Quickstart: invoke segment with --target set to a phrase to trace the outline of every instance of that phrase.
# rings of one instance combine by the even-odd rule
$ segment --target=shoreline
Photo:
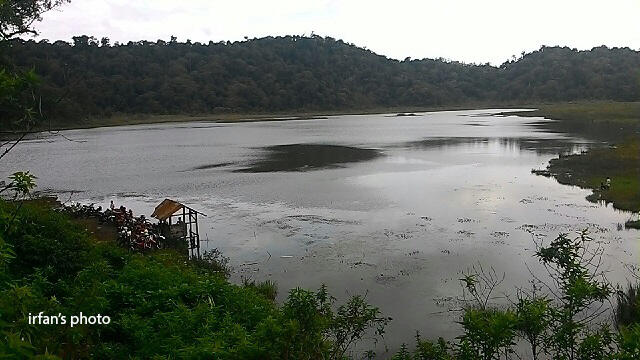
[[[270,121],[308,120],[321,119],[331,116],[354,115],[402,114],[448,111],[479,110],[500,109],[513,109],[513,111],[503,111],[495,114],[502,115],[513,115],[525,117],[544,117],[556,120],[566,120],[556,116],[556,113],[548,110],[559,107],[564,108],[575,108],[621,104],[640,104],[639,102],[585,101],[575,102],[543,103],[486,103],[417,107],[375,107],[367,109],[356,109],[278,112],[268,113],[259,112],[235,113],[185,114],[122,114],[109,117],[101,117],[89,118],[73,123],[58,123],[50,128],[38,128],[33,132],[38,133],[42,132],[136,125],[158,124],[192,122],[211,122],[225,124]],[[527,111],[521,109],[532,109]]]
[[[546,103],[472,103],[456,105],[452,105],[417,107],[377,107],[366,109],[358,109],[303,111],[299,111],[264,113],[263,112],[191,114],[121,114],[110,117],[90,117],[70,123],[53,121],[51,128],[39,127],[30,132],[34,134],[57,131],[87,129],[108,127],[176,123],[195,122],[209,122],[227,124],[272,121],[311,120],[323,119],[331,116],[397,114],[397,116],[411,116],[411,113],[439,112],[446,111],[483,110],[497,109],[504,110],[495,115],[533,117],[548,117],[543,109],[556,106],[570,106],[575,105],[579,106],[597,104],[611,104],[615,102],[596,102],[580,101],[578,102]],[[504,111],[510,109],[514,111]]]
[[[560,184],[576,186],[593,191],[586,199],[594,203],[604,202],[611,203],[614,208],[623,211],[640,212],[640,102],[595,102],[593,103],[548,105],[531,112],[518,112],[510,114],[525,117],[544,117],[555,121],[536,124],[548,130],[578,136],[606,144],[606,147],[595,147],[581,154],[564,155],[551,159],[546,169]],[[602,184],[609,176],[613,182],[610,188],[603,188]]]
[[[123,126],[192,122],[210,122],[226,124],[271,121],[311,120],[322,119],[332,116],[353,115],[368,115],[391,114],[402,114],[447,111],[506,109],[513,108],[515,112],[524,108],[536,108],[541,105],[521,104],[472,104],[445,106],[423,107],[406,107],[372,108],[368,109],[316,111],[261,113],[219,113],[191,115],[187,114],[167,114],[163,115],[153,114],[126,114],[105,118],[91,118],[71,124],[59,123],[49,128],[37,128],[33,133],[40,133],[50,131],[56,131],[86,129]]]

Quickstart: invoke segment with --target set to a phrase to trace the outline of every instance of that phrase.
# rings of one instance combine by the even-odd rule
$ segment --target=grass
[[[589,200],[611,202],[615,208],[630,211],[640,211],[640,138],[633,138],[614,147],[600,148],[593,149],[583,154],[564,156],[551,160],[548,168],[560,183],[588,188],[593,190],[593,194],[588,197]],[[601,183],[605,182],[607,177],[611,177],[611,187],[607,189],[601,189]]]
[[[593,102],[589,103],[580,103],[545,105],[541,106],[536,111],[516,113],[521,116],[540,116],[558,121],[544,122],[538,124],[547,130],[562,132],[610,144],[605,147],[596,147],[583,154],[564,156],[551,160],[548,168],[560,183],[579,186],[593,190],[593,194],[588,197],[589,200],[611,202],[615,208],[630,211],[640,211],[640,102]],[[611,188],[606,190],[600,190],[601,185],[607,177],[611,177]]]
[[[575,135],[598,141],[613,142],[625,141],[630,136],[640,136],[640,102],[581,102],[577,103],[550,104],[535,106],[538,110],[512,113],[519,116],[530,117],[543,117],[550,119],[559,120],[554,122],[546,122],[540,125],[549,130]]]
[[[555,119],[574,121],[591,121],[595,122],[610,121],[637,121],[637,116],[640,112],[640,102],[580,102],[576,103],[569,103],[547,104],[539,105],[537,110],[528,112],[517,113],[523,116],[543,116]]]

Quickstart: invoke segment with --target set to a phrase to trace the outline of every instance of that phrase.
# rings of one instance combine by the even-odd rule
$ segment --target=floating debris
[[[476,223],[479,221],[469,218],[458,218],[457,221],[459,223]]]
[[[476,233],[466,230],[458,230],[457,233],[464,236],[469,237],[473,236]]]
[[[508,237],[511,235],[507,232],[503,231],[495,231],[490,234],[490,235],[497,238]]]

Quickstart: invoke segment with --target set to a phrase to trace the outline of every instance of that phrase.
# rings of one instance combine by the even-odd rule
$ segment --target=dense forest
[[[269,37],[238,42],[199,43],[171,41],[115,43],[87,36],[74,37],[73,44],[61,41],[52,42],[15,39],[3,45],[1,61],[24,70],[34,69],[41,77],[42,107],[51,118],[107,117],[119,114],[183,114],[353,110],[398,107],[428,107],[471,104],[505,104],[583,100],[606,100],[631,101],[640,99],[640,52],[625,48],[600,47],[585,51],[559,47],[545,47],[497,66],[468,64],[442,59],[394,60],[340,40],[315,35],[310,37],[299,36]]]

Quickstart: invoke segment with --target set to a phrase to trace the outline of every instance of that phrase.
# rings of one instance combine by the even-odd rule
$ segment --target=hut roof
[[[165,199],[158,205],[156,207],[152,215],[151,216],[157,219],[161,220],[165,220],[179,210],[183,209],[184,205],[176,201],[169,199]]]
[[[175,213],[180,210],[184,208],[190,211],[206,216],[206,215],[195,210],[185,205],[173,200],[169,199],[165,199],[157,206],[151,216],[157,219],[162,221],[167,219]]]

